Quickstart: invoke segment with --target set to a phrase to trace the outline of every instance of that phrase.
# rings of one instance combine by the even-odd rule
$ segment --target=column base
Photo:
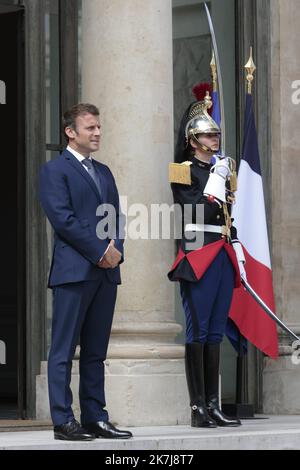
[[[180,359],[161,359],[147,360],[137,359],[133,360],[111,359],[107,361],[106,388],[107,407],[112,421],[130,426],[149,426],[187,424],[190,422],[190,409],[184,369],[184,361]]]
[[[291,355],[279,357],[276,361],[266,357],[264,361],[263,384],[263,411],[267,414],[281,414],[293,415],[300,414],[300,397],[299,393],[300,385],[300,365],[293,364]]]

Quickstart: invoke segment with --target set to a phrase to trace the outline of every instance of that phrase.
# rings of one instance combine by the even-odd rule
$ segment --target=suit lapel
[[[72,166],[74,168],[78,171],[90,186],[92,189],[96,194],[100,202],[102,202],[100,196],[98,189],[96,185],[93,180],[83,166],[72,153],[67,150],[65,150],[62,154],[65,158]]]

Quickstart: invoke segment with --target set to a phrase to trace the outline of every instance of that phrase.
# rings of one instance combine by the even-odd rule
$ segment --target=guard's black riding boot
[[[205,404],[204,379],[203,356],[204,345],[200,343],[190,343],[186,344],[185,353],[185,360],[186,376],[190,399],[190,405],[192,409],[191,414],[191,426],[194,427],[210,427],[208,428],[216,427],[215,421],[208,415]]]
[[[242,424],[239,419],[233,419],[226,416],[221,410],[219,406],[219,368],[220,348],[220,344],[205,344],[204,353],[204,372],[205,384],[206,404],[208,413],[211,418],[214,419],[218,426],[238,426]]]

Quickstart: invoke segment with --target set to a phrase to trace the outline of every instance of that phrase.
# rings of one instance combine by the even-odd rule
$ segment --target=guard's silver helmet
[[[185,131],[185,135],[187,143],[191,137],[198,141],[196,136],[199,134],[221,134],[221,131],[218,125],[206,111],[212,107],[212,101],[208,90],[204,99],[205,100],[196,102],[191,108],[189,115],[188,120]]]

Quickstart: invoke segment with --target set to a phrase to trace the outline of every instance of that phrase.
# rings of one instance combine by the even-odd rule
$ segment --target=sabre
[[[208,22],[212,39],[214,53],[216,62],[218,79],[219,95],[220,108],[221,116],[221,121],[220,125],[222,138],[221,139],[221,153],[223,156],[227,154],[225,152],[226,144],[226,139],[225,116],[224,103],[223,84],[220,63],[217,44],[216,38],[215,34],[212,20],[209,9],[205,1],[204,6],[206,11]]]
[[[279,326],[285,331],[292,337],[296,340],[300,342],[300,338],[291,330],[278,318],[258,295],[247,281],[242,277],[241,278],[241,282],[247,291],[254,299],[263,309],[266,312],[268,316],[274,320],[277,324]]]

